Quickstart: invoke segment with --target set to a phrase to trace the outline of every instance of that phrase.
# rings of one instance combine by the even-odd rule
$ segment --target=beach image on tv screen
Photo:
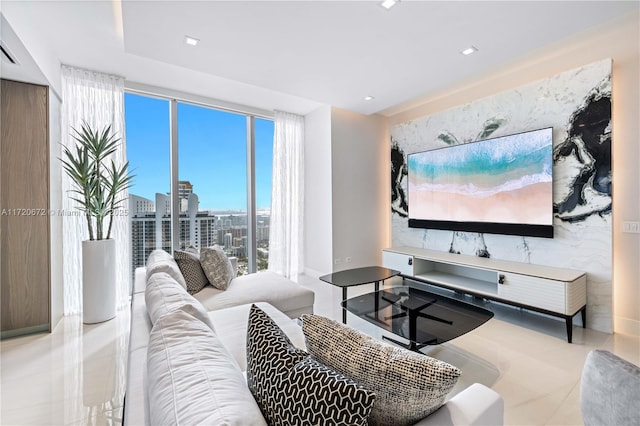
[[[552,163],[552,128],[538,130],[408,155],[408,168],[409,218],[424,220],[552,225]]]

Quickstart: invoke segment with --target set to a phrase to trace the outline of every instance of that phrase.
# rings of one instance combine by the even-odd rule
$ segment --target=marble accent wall
[[[558,75],[447,110],[391,127],[392,241],[393,246],[410,246],[587,271],[587,327],[606,332],[612,332],[612,273],[611,122],[611,82],[612,60],[606,59]],[[554,239],[408,228],[407,197],[406,155],[410,153],[553,126],[554,164]]]

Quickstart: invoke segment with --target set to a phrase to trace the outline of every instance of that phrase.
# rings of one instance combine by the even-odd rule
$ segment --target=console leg
[[[586,328],[586,305],[581,311],[581,316],[582,320],[583,328]]]
[[[573,329],[572,321],[572,317],[569,317],[565,319],[566,321],[567,337],[568,343],[572,343],[572,327]]]

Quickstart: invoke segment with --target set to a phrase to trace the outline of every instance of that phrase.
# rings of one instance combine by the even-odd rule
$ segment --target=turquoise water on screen
[[[457,193],[475,197],[492,195],[497,193],[517,190],[533,184],[552,181],[552,128],[529,132],[408,155],[410,191],[428,191]]]

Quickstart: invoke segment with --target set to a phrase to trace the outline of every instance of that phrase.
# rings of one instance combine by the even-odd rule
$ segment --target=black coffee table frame
[[[400,271],[377,266],[365,267],[345,270],[321,276],[319,279],[335,286],[342,288],[342,301],[344,302],[347,298],[347,288],[353,286],[374,283],[375,292],[379,292],[379,285],[381,281],[384,285],[384,281],[395,276],[400,275]],[[346,309],[342,310],[342,322],[346,325]]]
[[[365,294],[346,300],[342,303],[343,308],[361,318],[409,341],[405,343],[383,335],[383,338],[413,351],[418,351],[426,346],[440,344],[458,337],[478,327],[493,317],[493,313],[485,308],[453,298],[411,287],[401,286]]]

